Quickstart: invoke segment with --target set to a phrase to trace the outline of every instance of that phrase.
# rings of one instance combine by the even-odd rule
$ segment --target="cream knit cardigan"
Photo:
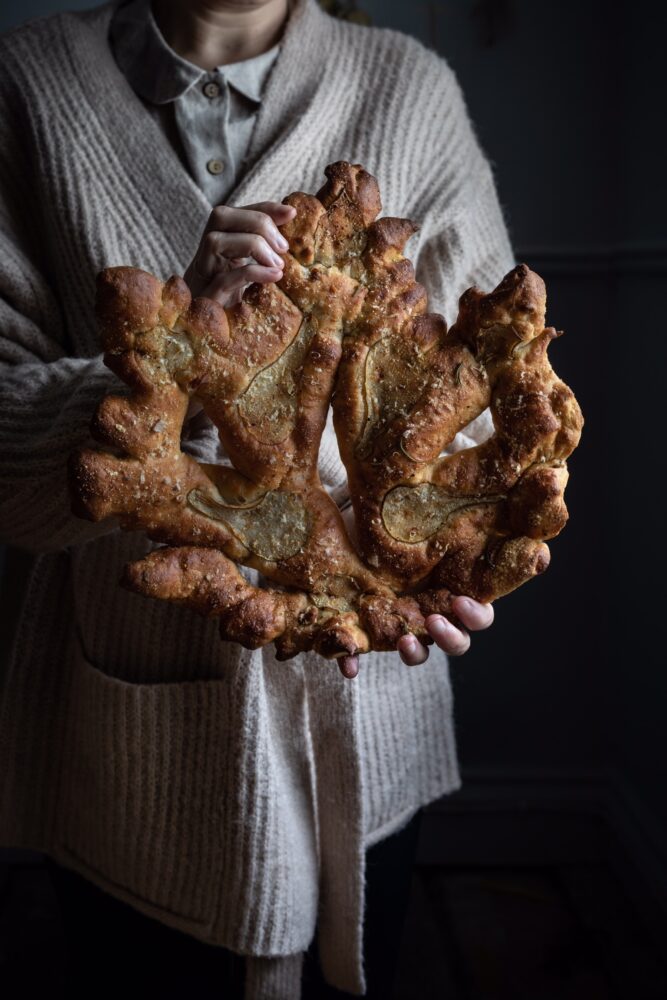
[[[418,807],[459,786],[446,656],[434,650],[425,666],[407,668],[395,653],[366,655],[357,680],[344,680],[335,665],[310,653],[280,664],[269,649],[251,652],[218,640],[216,624],[177,607],[127,593],[116,584],[123,564],[152,548],[141,535],[78,520],[70,514],[65,475],[66,455],[87,440],[89,417],[102,395],[121,386],[102,363],[93,314],[95,274],[106,265],[133,264],[165,278],[186,269],[211,208],[113,61],[106,38],[112,5],[36,19],[0,38],[0,358],[2,365],[0,420],[0,519],[3,540],[35,553],[12,654],[0,687],[0,845],[40,849],[153,919],[248,956],[247,999],[299,997],[300,963],[317,927],[320,959],[328,982],[357,995],[365,991],[362,951],[365,849],[407,820]],[[363,27],[326,16],[314,0],[296,0],[248,149],[250,168],[227,201],[240,205],[320,188],[325,164],[341,159],[362,163],[379,180],[384,214],[406,216],[422,225],[406,248],[435,310],[452,320],[459,294],[474,281],[488,290],[514,263],[489,165],[475,139],[455,77],[441,56],[395,30]],[[324,483],[335,493],[343,484],[335,438],[327,431],[320,466]],[[484,434],[484,419],[470,433]]]

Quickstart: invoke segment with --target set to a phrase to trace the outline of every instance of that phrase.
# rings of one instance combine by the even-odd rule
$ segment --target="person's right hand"
[[[226,307],[239,303],[248,284],[255,282],[266,283],[279,280],[283,271],[282,255],[288,250],[288,244],[277,228],[294,218],[296,208],[278,202],[266,201],[242,207],[219,205],[212,210],[194,258],[183,276],[193,297],[202,296],[216,300]]]

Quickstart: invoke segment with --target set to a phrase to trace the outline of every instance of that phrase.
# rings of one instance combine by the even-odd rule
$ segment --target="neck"
[[[151,0],[151,7],[156,23],[167,43],[182,58],[206,70],[251,58],[268,50],[281,39],[288,14],[288,0],[268,0],[260,5],[253,6],[240,0],[197,0]]]

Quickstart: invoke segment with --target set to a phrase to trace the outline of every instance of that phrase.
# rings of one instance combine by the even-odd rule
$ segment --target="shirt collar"
[[[225,65],[217,68],[229,83],[247,97],[259,103],[264,83],[270,69],[277,57],[280,47],[279,42],[269,50],[253,58]]]
[[[154,18],[150,0],[127,0],[116,7],[110,22],[109,41],[117,64],[136,93],[153,103],[163,104],[176,100],[209,73],[204,69],[185,60],[168,45]],[[280,49],[280,41],[268,51],[250,59],[218,67],[214,72],[219,72],[235,89],[259,104],[264,83]]]

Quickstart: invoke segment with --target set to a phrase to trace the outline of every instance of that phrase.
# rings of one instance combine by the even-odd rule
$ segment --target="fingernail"
[[[359,669],[358,659],[354,656],[345,656],[340,659],[339,666],[341,671],[346,678],[353,679],[358,675]]]
[[[474,602],[466,597],[459,597],[459,603],[462,604],[465,609],[470,611],[474,610]]]
[[[431,623],[430,628],[431,634],[437,637],[444,638],[451,634],[454,629],[450,622],[443,618],[441,618]]]
[[[283,265],[283,261],[281,257],[277,254],[276,253],[272,253],[272,258],[274,262],[278,267],[282,267]]]
[[[278,240],[277,240],[279,247],[280,245],[283,249],[287,249],[289,245],[288,241],[281,235],[283,234],[278,234]]]
[[[418,649],[418,645],[416,639],[412,636],[410,636],[405,639],[403,644],[404,648],[403,650],[405,654],[409,655],[413,655],[417,653]]]

